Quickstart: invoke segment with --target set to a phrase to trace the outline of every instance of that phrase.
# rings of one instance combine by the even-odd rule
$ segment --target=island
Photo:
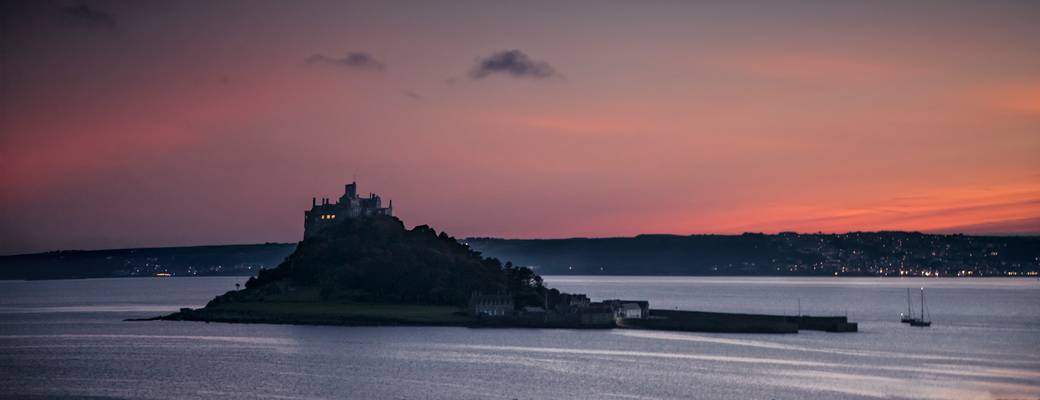
[[[408,230],[402,221],[392,215],[392,207],[382,207],[378,195],[358,196],[352,182],[338,202],[312,200],[312,208],[305,212],[305,235],[292,252],[275,268],[263,269],[247,281],[244,288],[219,295],[202,308],[185,310],[151,319],[214,322],[341,325],[401,325],[594,329],[626,328],[726,332],[793,333],[803,328],[842,332],[858,330],[844,317],[794,317],[650,309],[648,300],[611,299],[593,302],[585,294],[573,294],[546,287],[542,278],[530,268],[486,257],[453,237],[423,224]]]

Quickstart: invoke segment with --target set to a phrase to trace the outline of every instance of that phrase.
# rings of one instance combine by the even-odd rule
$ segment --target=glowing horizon
[[[841,232],[891,230],[979,234],[1040,234],[1040,54],[1034,38],[1040,37],[1040,4],[1028,2],[865,4],[850,2],[769,4],[459,3],[449,9],[434,4],[203,2],[148,3],[99,1],[82,3],[34,2],[5,4],[0,103],[0,255],[50,250],[297,241],[302,235],[302,213],[313,196],[333,197],[356,173],[362,192],[379,192],[409,226],[427,224],[457,237],[543,238],[629,236],[645,233]]]

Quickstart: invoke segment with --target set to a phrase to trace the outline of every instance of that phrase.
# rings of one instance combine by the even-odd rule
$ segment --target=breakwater
[[[216,307],[201,309],[183,309],[179,312],[149,319],[213,322],[318,325],[375,326],[397,325],[412,326],[457,326],[479,328],[603,329],[611,328],[724,333],[796,333],[800,330],[814,330],[830,332],[857,332],[858,324],[849,322],[845,316],[788,316],[651,309],[643,318],[611,318],[611,314],[571,315],[564,317],[548,313],[486,318],[475,318],[450,307],[422,306],[411,305],[341,304],[258,303],[247,307],[241,304],[231,307]]]
[[[745,314],[651,309],[648,317],[640,319],[621,319],[616,323],[620,328],[704,332],[731,333],[796,333],[800,330],[815,330],[831,332],[858,332],[858,324],[848,322],[847,317],[841,316],[784,316],[757,314]]]

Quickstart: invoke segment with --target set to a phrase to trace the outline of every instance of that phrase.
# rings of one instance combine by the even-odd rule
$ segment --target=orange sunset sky
[[[363,192],[377,191],[409,226],[427,224],[456,236],[541,237],[612,236],[654,233],[829,232],[895,230],[1005,234],[1040,233],[1040,1],[795,2],[461,2],[47,1],[4,4],[0,73],[0,255],[62,249],[297,241],[302,235],[302,218],[312,196],[337,198],[355,175]]]

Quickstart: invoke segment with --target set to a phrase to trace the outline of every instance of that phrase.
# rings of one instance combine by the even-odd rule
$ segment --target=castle
[[[340,197],[336,203],[330,203],[329,198],[322,198],[320,205],[316,197],[312,199],[312,209],[305,211],[304,237],[305,239],[314,235],[326,226],[331,225],[346,218],[354,218],[362,216],[372,216],[379,215],[392,216],[392,199],[387,207],[382,207],[380,197],[373,193],[366,197],[359,197],[357,193],[357,186],[356,181],[346,185],[344,195]]]

